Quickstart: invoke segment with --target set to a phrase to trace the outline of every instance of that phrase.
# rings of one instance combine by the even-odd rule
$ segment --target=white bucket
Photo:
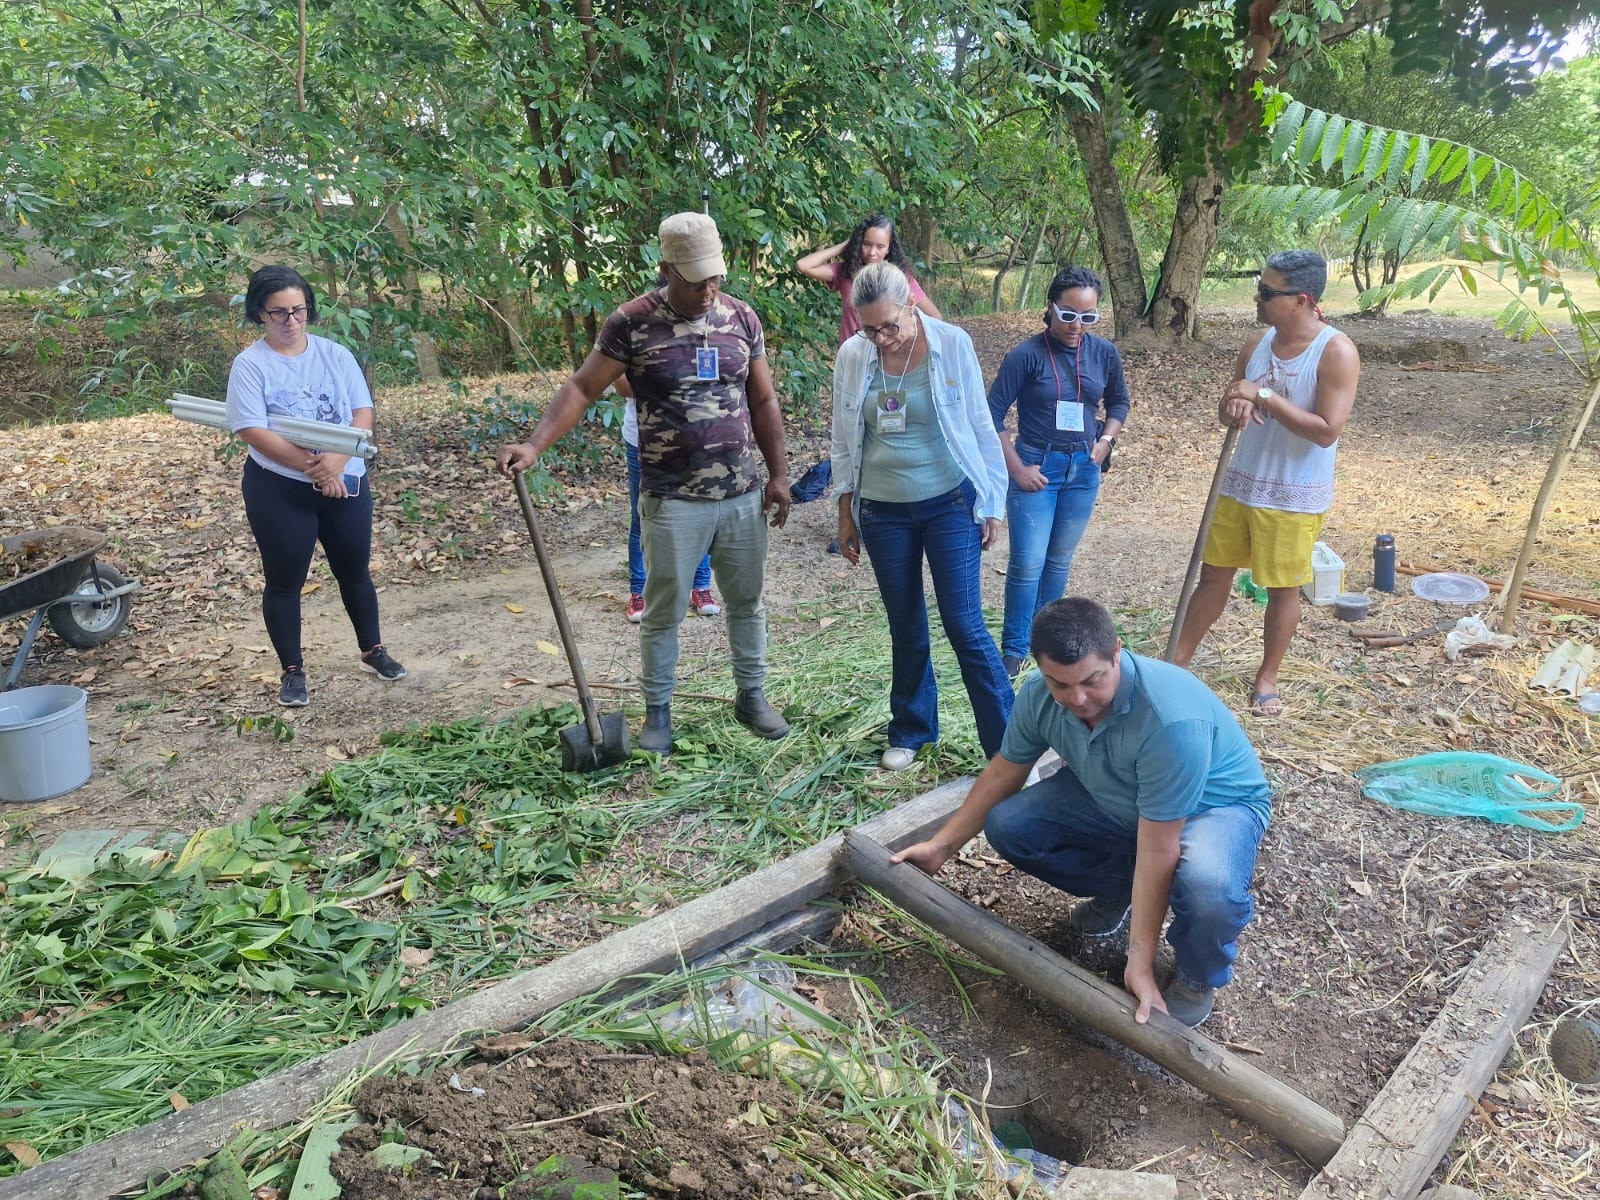
[[[71,791],[88,781],[92,772],[86,706],[87,692],[72,686],[56,685],[24,688],[0,694],[0,803],[36,803]]]

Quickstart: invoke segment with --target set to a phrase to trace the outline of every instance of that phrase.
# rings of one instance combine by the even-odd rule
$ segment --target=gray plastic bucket
[[[92,770],[86,709],[88,693],[72,686],[56,685],[24,688],[0,694],[0,802],[29,803],[45,800],[74,790],[89,780]]]

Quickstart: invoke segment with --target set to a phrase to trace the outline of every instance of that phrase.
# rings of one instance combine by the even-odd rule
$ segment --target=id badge
[[[1055,427],[1058,432],[1083,432],[1083,405],[1076,401],[1057,401]]]
[[[906,431],[906,413],[904,392],[884,391],[878,395],[877,429],[880,434],[900,433]]]
[[[703,346],[696,349],[696,379],[704,381],[720,378],[718,347]]]

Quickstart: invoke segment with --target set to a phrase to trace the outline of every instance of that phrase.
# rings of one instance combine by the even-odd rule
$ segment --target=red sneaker
[[[641,622],[645,606],[643,596],[639,594],[631,594],[628,600],[626,608],[626,617],[629,622],[637,624]]]
[[[720,613],[721,609],[709,588],[692,589],[691,596],[691,605],[700,616],[714,616]]]

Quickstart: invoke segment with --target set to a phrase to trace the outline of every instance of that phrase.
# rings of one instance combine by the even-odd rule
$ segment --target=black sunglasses
[[[1274,298],[1288,296],[1297,296],[1304,293],[1297,290],[1283,289],[1274,289],[1258,281],[1256,292],[1258,299],[1262,301],[1268,301]]]

